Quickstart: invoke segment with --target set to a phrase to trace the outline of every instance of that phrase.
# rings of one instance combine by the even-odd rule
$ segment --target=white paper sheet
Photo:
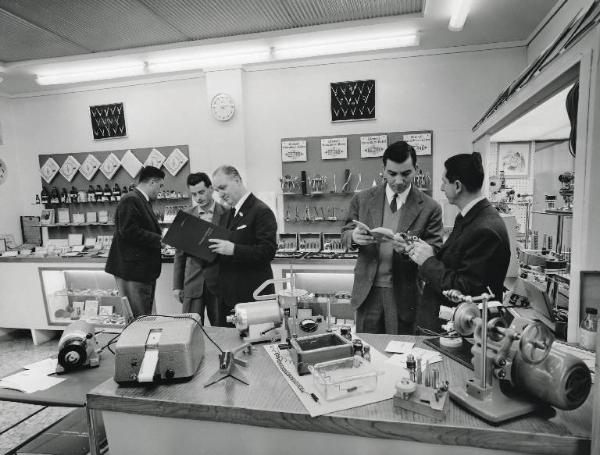
[[[401,378],[409,376],[405,368],[386,362],[386,356],[371,347],[371,363],[376,369],[385,372],[378,377],[377,389],[371,392],[327,402],[319,393],[317,389],[313,384],[313,378],[311,374],[302,376],[298,375],[294,364],[290,358],[287,350],[281,351],[276,344],[263,346],[279,370],[274,353],[280,353],[287,371],[301,384],[305,391],[304,393],[280,370],[283,376],[312,417],[382,401],[392,398],[396,392],[395,385]],[[311,398],[310,393],[314,393],[320,398],[318,403]]]
[[[56,372],[57,362],[58,364],[58,358],[48,358],[43,360],[23,366],[24,369],[31,370],[35,370],[43,374],[47,375]]]
[[[45,390],[65,380],[65,378],[59,378],[47,376],[39,370],[34,369],[32,370],[25,370],[4,378],[0,382],[0,388],[4,388],[16,390],[26,393],[32,393],[38,391]]]
[[[414,342],[392,341],[390,341],[385,349],[386,352],[394,353],[398,353],[400,354],[410,352],[414,346]]]

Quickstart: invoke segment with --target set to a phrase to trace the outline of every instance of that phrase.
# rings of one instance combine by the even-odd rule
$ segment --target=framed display
[[[529,174],[530,150],[530,145],[529,141],[524,143],[498,143],[498,171],[504,171],[505,177],[527,177]]]
[[[132,150],[128,150],[123,156],[121,160],[121,164],[128,174],[134,179],[139,173],[143,166],[143,165],[138,159],[131,151]]]
[[[126,136],[126,129],[123,102],[103,105],[90,106],[90,112],[91,122],[94,140],[100,140],[109,138],[122,137]]]
[[[179,148],[175,148],[169,155],[163,164],[165,168],[172,176],[176,176],[186,163],[187,163],[188,159]]]
[[[55,220],[55,213],[54,209],[42,209],[40,217],[40,224],[43,225],[47,225],[54,224]]]
[[[154,148],[151,151],[144,163],[144,166],[152,166],[160,169],[165,161],[165,157],[161,152]]]
[[[432,155],[432,131],[418,131],[416,132],[411,132],[403,134],[403,140],[412,146],[415,150],[417,155],[421,156],[428,155]]]
[[[87,156],[79,168],[79,172],[90,182],[99,169],[102,163],[92,154],[88,154]]]
[[[361,80],[357,81],[350,81],[330,83],[331,111],[331,116],[332,122],[343,121],[362,120],[375,118],[375,80]]]
[[[307,161],[307,146],[306,140],[281,140],[281,150],[282,162],[303,162]]]
[[[100,169],[107,179],[111,179],[117,171],[121,165],[120,161],[114,153],[110,153],[101,165]]]

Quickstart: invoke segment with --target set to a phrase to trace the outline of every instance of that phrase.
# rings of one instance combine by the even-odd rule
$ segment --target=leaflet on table
[[[371,347],[371,363],[375,369],[382,373],[378,377],[376,390],[358,395],[353,395],[332,401],[327,401],[320,394],[313,382],[312,374],[299,376],[296,368],[287,350],[280,350],[276,344],[264,346],[265,350],[280,372],[312,417],[382,401],[392,398],[396,392],[395,383],[403,377],[409,377],[406,369],[397,365],[386,363],[386,356]],[[286,372],[281,371],[276,359],[279,355]],[[300,391],[294,381],[302,385],[304,392]],[[314,394],[320,399],[317,403],[310,395]],[[292,376],[293,380],[288,377],[287,372]]]
[[[15,374],[6,377],[0,380],[0,388],[10,389],[24,392],[25,393],[31,393],[47,389],[56,385],[65,380],[67,378],[59,378],[47,376],[47,375],[43,369],[33,369],[29,370],[25,370]]]

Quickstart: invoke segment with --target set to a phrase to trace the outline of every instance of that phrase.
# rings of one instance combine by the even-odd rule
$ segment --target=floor
[[[14,448],[41,431],[73,410],[73,408],[59,407],[52,407],[0,401],[0,455],[8,454]],[[17,370],[23,365],[50,357],[56,354],[58,339],[54,339],[41,345],[35,346],[32,341],[30,331],[14,331],[6,338],[0,340],[0,378]]]

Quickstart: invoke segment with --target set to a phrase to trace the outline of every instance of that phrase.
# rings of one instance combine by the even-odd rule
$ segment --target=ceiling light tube
[[[36,74],[36,82],[40,85],[49,85],[64,84],[111,79],[118,78],[142,75],[146,72],[144,62],[132,62],[125,64],[125,63],[90,66],[79,70],[63,71],[54,70],[52,71],[41,71]]]
[[[397,48],[401,47],[418,46],[420,37],[416,34],[409,35],[400,35],[383,37],[363,38],[354,40],[317,43],[308,45],[286,46],[275,46],[273,50],[273,54],[276,59],[291,59],[318,56],[339,54]]]
[[[158,73],[179,71],[205,69],[209,68],[222,67],[252,63],[267,62],[270,58],[270,49],[266,47],[257,50],[234,53],[213,53],[197,54],[189,58],[175,57],[155,58],[147,60],[147,68],[149,73]]]
[[[451,16],[448,27],[452,31],[461,31],[464,25],[471,6],[472,0],[455,0],[454,9]]]

